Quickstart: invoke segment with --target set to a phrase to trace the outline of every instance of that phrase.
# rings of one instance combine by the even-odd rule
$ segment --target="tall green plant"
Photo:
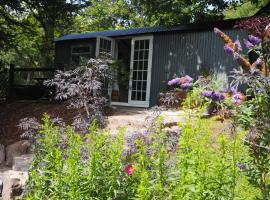
[[[182,134],[175,152],[168,149],[169,142],[166,131],[164,131],[163,118],[158,118],[153,129],[142,137],[136,139],[136,151],[127,157],[123,154],[126,143],[123,130],[113,137],[108,130],[98,131],[97,123],[93,123],[85,137],[79,135],[70,127],[58,128],[50,121],[49,117],[45,115],[35,150],[35,156],[30,170],[25,199],[53,199],[57,200],[66,199],[116,199],[123,200],[134,199],[143,200],[176,199],[254,199],[254,193],[258,191],[252,187],[237,166],[241,163],[245,163],[248,158],[246,150],[241,140],[243,133],[235,134],[212,131],[213,124],[212,120],[189,117],[182,125]],[[243,187],[253,193],[247,193],[241,189]]]

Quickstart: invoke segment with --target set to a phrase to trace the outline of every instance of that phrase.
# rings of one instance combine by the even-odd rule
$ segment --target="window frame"
[[[89,44],[81,44],[79,45],[73,45],[72,44],[71,49],[70,64],[73,65],[75,64],[72,59],[73,55],[78,55],[76,56],[85,55],[89,55],[91,58],[91,56],[93,52],[93,45]],[[84,52],[82,53],[83,52],[78,53],[74,53],[73,51],[75,48],[79,48],[82,47],[89,47],[89,52]]]

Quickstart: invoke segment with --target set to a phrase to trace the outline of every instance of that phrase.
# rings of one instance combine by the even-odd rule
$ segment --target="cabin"
[[[113,30],[65,35],[55,40],[55,61],[56,65],[63,65],[69,67],[85,64],[89,58],[97,57],[102,51],[111,54],[113,58],[121,61],[121,68],[117,78],[110,86],[109,94],[112,105],[143,107],[150,107],[157,104],[159,93],[167,88],[167,81],[171,79],[174,74],[181,75],[189,75],[195,78],[202,73],[218,73],[226,75],[237,66],[236,62],[224,52],[224,45],[222,40],[213,32],[213,28],[217,27],[229,35],[234,40],[239,39],[241,40],[247,36],[246,33],[234,28],[235,20],[225,20],[227,21],[209,22],[202,24],[191,24],[167,27],[163,26],[159,27],[135,28],[123,30]]]

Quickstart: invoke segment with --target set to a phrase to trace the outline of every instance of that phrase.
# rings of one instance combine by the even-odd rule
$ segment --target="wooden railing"
[[[50,79],[53,77],[56,70],[63,70],[63,68],[62,67],[44,68],[19,68],[14,66],[16,65],[12,64],[10,65],[9,74],[9,79],[8,100],[10,101],[19,99],[22,100],[26,100],[47,99],[48,97],[48,88],[47,88],[43,85],[43,81],[46,80]]]
[[[0,70],[0,101],[3,101],[7,99],[8,93],[8,88],[9,84],[8,79],[8,69],[4,69]]]

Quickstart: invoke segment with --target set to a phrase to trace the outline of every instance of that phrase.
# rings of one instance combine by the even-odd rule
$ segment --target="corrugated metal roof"
[[[145,28],[136,28],[120,30],[111,30],[103,31],[93,32],[78,34],[73,34],[65,35],[55,40],[58,41],[68,40],[81,39],[95,38],[98,36],[112,37],[121,36],[125,36],[143,34],[150,33],[161,32],[174,31],[180,29],[176,27],[149,27]]]
[[[173,26],[165,27],[167,26],[153,27],[135,28],[120,30],[109,30],[103,31],[93,32],[78,34],[73,34],[65,35],[55,40],[56,42],[61,41],[72,40],[81,39],[85,39],[96,38],[97,36],[114,37],[135,35],[151,33],[166,32],[178,31],[195,30],[206,29],[210,29],[216,26],[221,27],[227,26],[232,27],[234,23],[234,20],[225,20],[227,21],[214,22],[210,22],[202,24],[189,24],[185,25]]]

